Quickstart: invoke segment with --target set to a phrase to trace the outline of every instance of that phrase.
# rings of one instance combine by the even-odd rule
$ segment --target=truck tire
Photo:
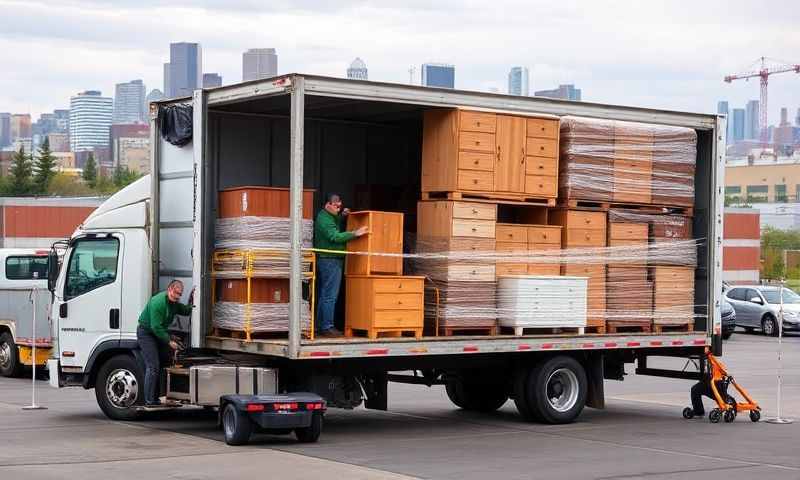
[[[530,369],[526,366],[518,368],[515,372],[513,390],[514,388],[514,403],[521,417],[527,422],[540,421],[531,410],[527,396],[527,385]]]
[[[10,333],[8,332],[3,332],[0,336],[0,375],[7,377],[15,377],[21,375],[22,365],[19,360],[18,349]]]
[[[323,416],[316,412],[312,417],[312,421],[310,427],[299,428],[295,429],[295,434],[299,442],[304,443],[313,443],[317,442],[322,432]]]
[[[107,417],[114,420],[136,420],[141,416],[141,412],[136,408],[144,404],[144,376],[139,365],[131,355],[116,355],[105,362],[99,369],[95,386],[95,393],[98,405]]]
[[[564,356],[556,356],[536,365],[531,371],[527,382],[526,395],[532,416],[545,423],[552,424],[561,424],[570,423],[575,420],[584,408],[588,391],[588,383],[585,371],[581,364],[572,357]]]
[[[222,413],[222,426],[226,444],[233,446],[243,445],[248,443],[253,430],[253,424],[246,414],[242,412],[232,403],[229,403],[224,406]]]
[[[465,410],[471,411],[488,412],[495,411],[505,404],[508,399],[508,397],[502,384],[492,383],[470,382],[464,379],[460,376],[449,376],[445,385],[447,394],[451,401],[457,406]]]

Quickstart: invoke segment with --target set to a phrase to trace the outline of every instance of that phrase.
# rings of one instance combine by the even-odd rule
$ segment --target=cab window
[[[73,247],[68,266],[64,291],[64,299],[68,300],[82,295],[105,285],[113,283],[116,279],[119,248],[119,241],[115,238],[105,238],[99,239],[91,238],[77,241]]]
[[[43,280],[47,278],[47,272],[48,258],[45,256],[11,256],[7,257],[5,265],[5,275],[8,280],[28,280],[41,279]]]

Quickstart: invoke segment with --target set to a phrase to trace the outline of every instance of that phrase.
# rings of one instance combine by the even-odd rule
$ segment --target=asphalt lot
[[[111,478],[147,478],[208,479],[252,477],[286,479],[344,477],[349,479],[406,478],[481,479],[490,477],[516,479],[544,478],[548,479],[611,478],[683,479],[704,478],[749,479],[800,478],[800,345],[800,335],[784,341],[783,415],[799,419],[794,425],[752,424],[744,414],[733,424],[710,424],[707,419],[683,420],[680,411],[688,403],[689,381],[630,376],[623,382],[606,382],[607,410],[587,409],[574,425],[554,426],[522,423],[511,401],[494,414],[484,415],[461,411],[452,406],[441,387],[390,385],[390,412],[330,410],[320,443],[302,445],[289,437],[257,436],[249,447],[226,447],[211,415],[197,410],[177,411],[134,423],[113,422],[104,417],[94,402],[94,392],[77,389],[54,390],[39,381],[39,403],[50,408],[44,411],[22,411],[20,407],[30,402],[30,380],[0,378],[0,479]],[[725,345],[724,359],[735,376],[761,402],[765,418],[776,412],[776,339],[738,332]]]

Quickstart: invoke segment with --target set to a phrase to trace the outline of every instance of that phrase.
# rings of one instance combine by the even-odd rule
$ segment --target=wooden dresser
[[[279,217],[289,218],[290,212],[289,188],[251,186],[244,186],[221,190],[219,194],[218,217],[224,218],[248,216]],[[314,190],[306,189],[303,193],[303,219],[312,219],[314,206]]]
[[[529,225],[498,223],[496,227],[496,252],[506,252],[515,257],[529,256],[534,257],[536,253],[551,250],[561,250],[561,226]],[[514,258],[512,262],[497,262],[496,271],[496,276],[517,275],[541,275],[556,276],[560,275],[560,263],[522,263],[519,258]]]
[[[422,337],[424,324],[424,276],[370,276],[348,275],[346,279],[346,299],[345,336],[350,337],[356,332],[365,333],[368,338],[374,339],[381,335],[400,336],[404,333],[412,333],[417,338]]]
[[[347,219],[347,230],[352,231],[364,226],[368,227],[369,233],[348,242],[346,248],[348,252],[369,252],[365,255],[347,255],[345,273],[349,275],[364,275],[379,274],[402,275],[402,256],[394,256],[372,255],[374,253],[395,254],[399,255],[403,253],[403,214],[394,212],[370,211],[351,212]]]

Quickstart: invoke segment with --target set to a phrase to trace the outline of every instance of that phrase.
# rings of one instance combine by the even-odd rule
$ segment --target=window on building
[[[785,184],[774,185],[775,197],[775,202],[787,202],[788,200],[786,186]]]
[[[733,205],[741,203],[741,186],[725,186],[725,206]]]
[[[747,198],[748,202],[757,202],[755,201],[768,202],[768,197],[769,189],[768,185],[747,185]]]
[[[43,280],[47,278],[47,273],[48,257],[44,256],[11,256],[6,259],[5,272],[6,278],[10,280],[24,280],[41,279]]]
[[[728,195],[740,195],[741,193],[741,186],[726,186],[725,189],[725,194]]]

